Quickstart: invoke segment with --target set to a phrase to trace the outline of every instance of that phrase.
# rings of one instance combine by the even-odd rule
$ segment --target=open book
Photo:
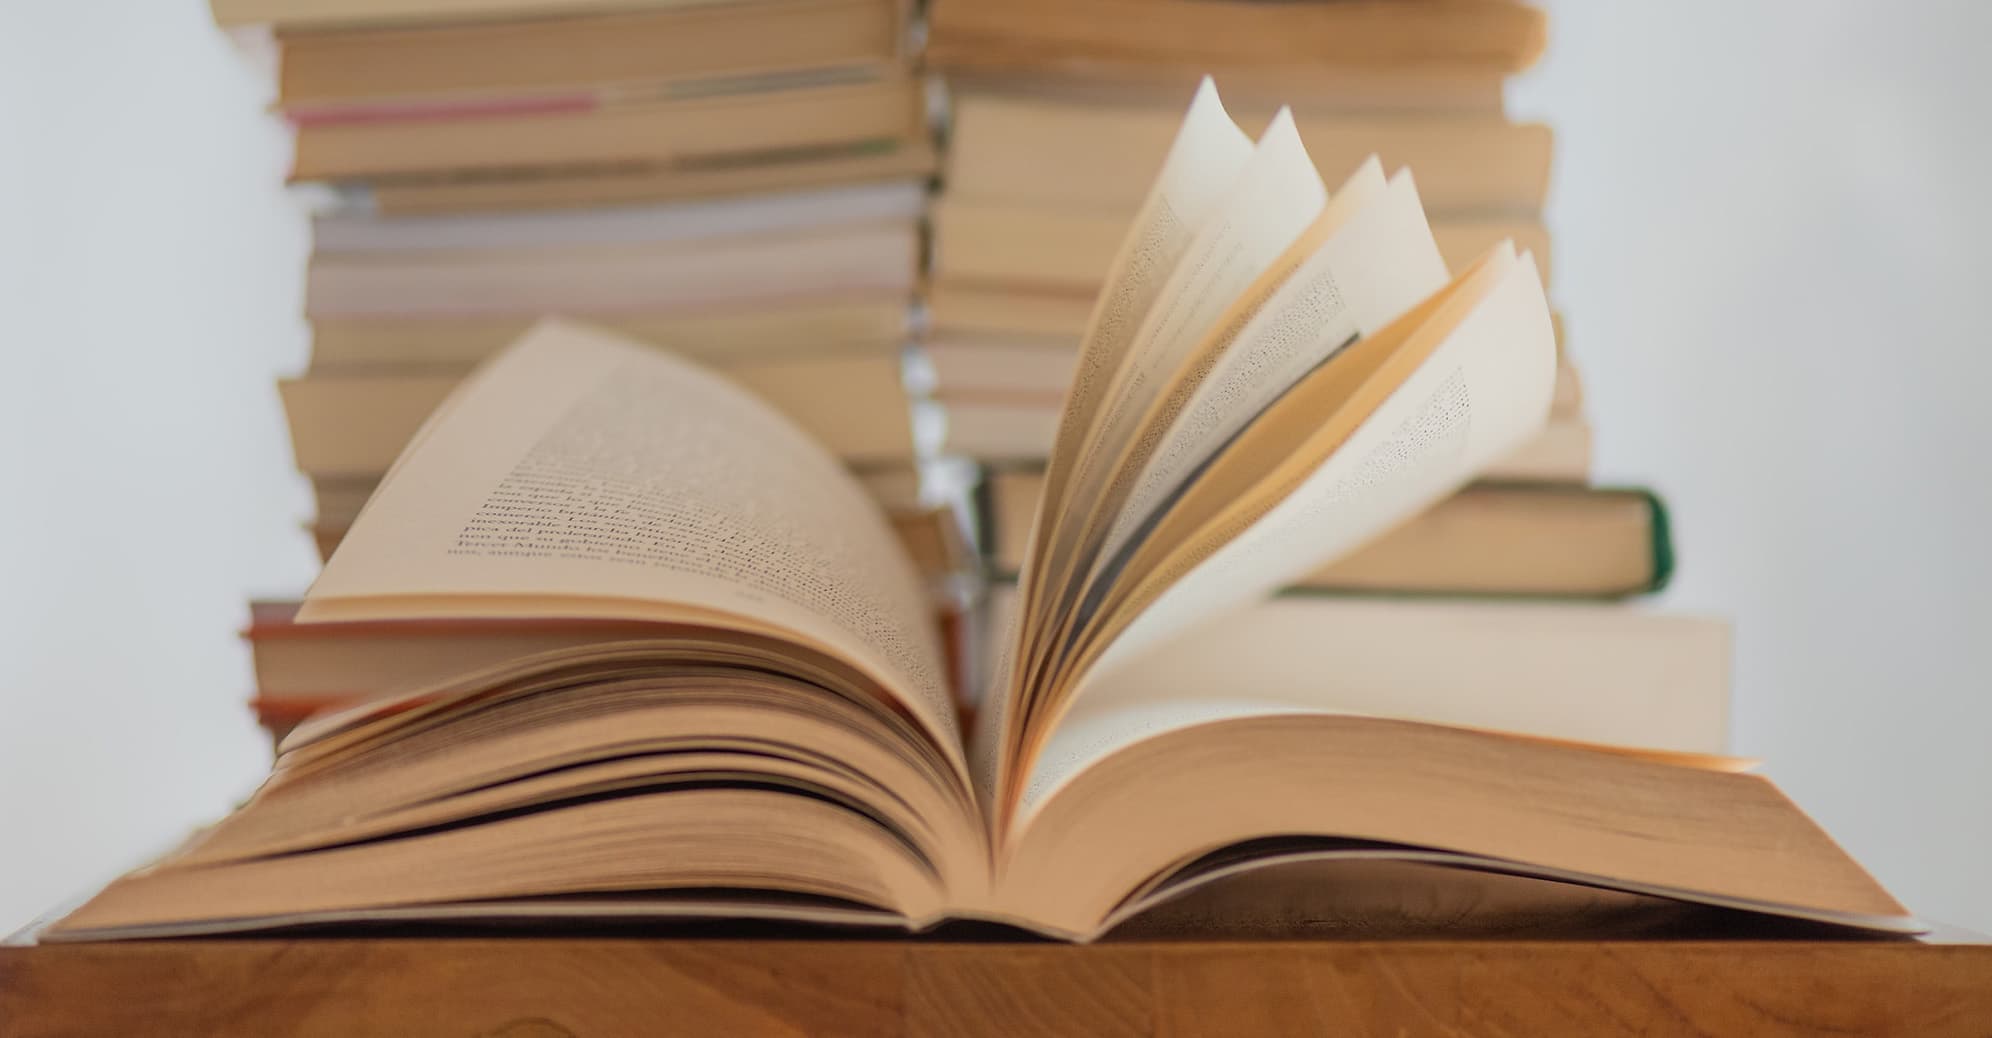
[[[1001,921],[1060,938],[1089,939],[1156,904],[1240,869],[1312,858],[1383,858],[1536,876],[1885,930],[1916,928],[1897,903],[1768,782],[1722,759],[1478,730],[1442,717],[1351,715],[1334,703],[1256,700],[1249,686],[1156,690],[1120,679],[1147,651],[1348,551],[1454,490],[1542,424],[1556,372],[1550,319],[1531,257],[1500,247],[1449,279],[1436,253],[1410,176],[1366,163],[1330,194],[1284,114],[1255,143],[1237,129],[1206,82],[1126,238],[1091,321],[1027,554],[997,680],[972,738],[958,730],[922,585],[875,505],[829,453],[749,392],[687,361],[570,324],[545,323],[469,378],[414,437],[313,587],[299,619],[430,624],[526,617],[614,622],[615,634],[504,660],[430,688],[310,721],[291,735],[270,779],[248,804],[156,865],[120,880],[48,932],[51,939],[176,934],[340,921],[660,916],[751,917],[923,927],[958,918]]]

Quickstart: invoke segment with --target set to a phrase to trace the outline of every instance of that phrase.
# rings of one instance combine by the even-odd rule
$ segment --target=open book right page
[[[1133,695],[1097,695],[1118,670],[1185,629],[1261,598],[1281,585],[1376,536],[1452,491],[1543,423],[1554,386],[1555,346],[1541,285],[1530,257],[1498,250],[1455,284],[1451,301],[1457,323],[1439,333],[1444,337],[1324,461],[1245,526],[1190,553],[1176,575],[1110,639],[1079,676],[1065,711],[1055,720],[1031,766],[1022,805],[1027,813],[1033,801],[1097,757],[1162,730],[1258,711],[1246,689],[1213,690],[1189,703]],[[1447,308],[1429,302],[1378,338],[1409,334]],[[1242,437],[1232,449],[1250,450],[1251,437]],[[1222,476],[1223,457],[1213,467]]]
[[[1199,379],[1185,379],[1179,408],[1166,416],[1150,454],[1129,459],[1140,466],[1127,499],[1116,509],[1101,558],[1111,561],[1134,534],[1200,467],[1215,457],[1246,423],[1346,342],[1376,331],[1446,284],[1447,274],[1408,169],[1385,181],[1373,157],[1337,195],[1324,220],[1336,218],[1296,266],[1285,272],[1277,288],[1220,344]]]
[[[1525,254],[1439,347],[1302,486],[1175,583],[1116,639],[1102,662],[1102,671],[1189,624],[1264,596],[1290,580],[1356,548],[1453,491],[1544,424],[1554,384],[1555,339],[1533,259]]]

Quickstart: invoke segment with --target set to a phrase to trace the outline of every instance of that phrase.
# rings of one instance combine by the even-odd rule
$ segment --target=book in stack
[[[128,938],[361,922],[746,918],[921,930],[949,920],[990,920],[1065,939],[1089,940],[1184,894],[1269,866],[1307,861],[1408,862],[1574,883],[1895,934],[1921,925],[1748,763],[1720,756],[1696,704],[1648,703],[1626,681],[1570,690],[1402,683],[1322,653],[1317,623],[1254,623],[1199,672],[1176,673],[1178,648],[1467,485],[1549,422],[1557,370],[1554,329],[1533,255],[1502,240],[1449,276],[1422,213],[1367,161],[1332,195],[1284,110],[1256,141],[1235,124],[1208,83],[1198,91],[1106,271],[1048,463],[988,698],[970,733],[957,718],[920,573],[861,483],[826,442],[738,378],[610,331],[558,320],[539,324],[459,384],[390,468],[294,619],[377,696],[299,727],[255,797],[161,861],[119,880],[45,932],[43,940]],[[1309,681],[1289,683],[1254,653],[1314,661]],[[1339,284],[1341,305],[1322,307],[1322,283]]]
[[[909,349],[927,184],[935,164],[922,82],[908,66],[908,12],[901,0],[730,0],[726,3],[394,0],[215,0],[221,23],[269,25],[278,51],[276,108],[296,128],[292,177],[319,199],[304,301],[312,339],[309,369],[281,383],[297,463],[316,488],[315,541],[329,555],[401,448],[465,374],[548,312],[586,319],[720,366],[802,423],[865,477],[938,579],[969,565],[963,481],[923,464],[940,432]]]

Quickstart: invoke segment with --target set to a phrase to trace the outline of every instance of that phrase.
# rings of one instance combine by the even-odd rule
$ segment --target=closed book
[[[597,323],[637,340],[654,343],[714,363],[835,353],[906,341],[912,329],[909,301],[901,291],[842,296],[770,307],[762,305],[632,312],[598,318]],[[437,369],[464,370],[496,353],[531,327],[533,317],[409,316],[405,317],[322,317],[312,321],[311,373]]]
[[[301,181],[375,180],[497,171],[558,170],[614,166],[664,166],[745,156],[910,140],[925,126],[925,102],[917,79],[895,76],[866,81],[724,93],[607,100],[467,102],[457,108],[423,112],[420,116],[302,123],[297,129],[292,178]]]
[[[482,317],[535,317],[544,313],[609,314],[815,304],[826,297],[874,295],[893,291],[912,298],[919,264],[920,230],[914,221],[890,220],[822,229],[644,243],[482,249],[323,253],[312,256],[306,275],[306,311],[310,318]]]
[[[1188,0],[1007,0],[1001,4],[970,0],[935,0],[930,11],[930,60],[942,67],[1009,67],[1046,72],[1095,63],[1188,68],[1269,67],[1394,68],[1443,71],[1463,67],[1508,74],[1528,67],[1539,55],[1545,43],[1545,17],[1538,8],[1515,0],[1444,0],[1412,3],[1372,0],[1326,4]]]
[[[1090,103],[1062,98],[970,93],[956,96],[947,166],[948,195],[974,201],[1099,210],[1125,219],[1142,200],[1140,180],[1128,180],[1128,171],[1160,163],[1173,135],[1173,98],[1163,103]],[[1311,158],[1328,177],[1337,177],[1375,153],[1390,171],[1404,165],[1416,170],[1421,194],[1437,219],[1476,213],[1527,215],[1539,212],[1547,191],[1553,150],[1553,131],[1539,124],[1509,122],[1494,114],[1396,116],[1296,109],[1296,122]],[[1274,113],[1270,106],[1250,114],[1260,125]],[[1069,157],[1068,162],[1044,163],[1038,159],[1046,153]]]
[[[627,245],[654,245],[707,239],[800,233],[879,223],[919,221],[925,214],[925,183],[912,177],[873,183],[806,190],[761,193],[754,196],[635,205],[604,205],[586,208],[387,217],[350,207],[321,214],[312,219],[313,248],[319,254],[417,253]]]
[[[603,88],[851,68],[878,68],[898,60],[905,31],[904,13],[898,0],[753,0],[723,4],[663,5],[536,18],[280,31],[279,106],[291,114],[335,115],[342,111],[389,111],[412,102],[486,96],[543,98],[593,94]]]
[[[853,464],[904,463],[920,455],[917,407],[905,391],[898,348],[860,351],[850,355],[737,364],[728,373],[816,435],[835,454]],[[460,372],[424,374],[312,375],[279,383],[298,468],[313,477],[378,478],[463,377]]]
[[[1114,697],[1140,695],[1192,701],[1219,687],[1250,689],[1249,698],[1269,712],[1300,706],[1386,716],[1415,716],[1434,722],[1600,744],[1643,746],[1712,756],[1728,752],[1732,631],[1725,621],[1703,616],[1660,613],[1615,604],[1358,598],[1292,590],[1202,625],[1106,679],[1093,706],[1075,706],[1075,724],[1084,722],[1082,712],[1119,710]],[[1015,608],[1015,586],[994,587],[983,622],[1000,634]]]
[[[481,171],[473,173],[339,184],[339,189],[357,205],[385,215],[406,215],[587,207],[677,200],[742,197],[762,193],[931,176],[938,166],[935,152],[924,136],[906,139],[867,141],[833,147],[738,156],[716,156],[655,165]]]
[[[1483,483],[1467,488],[1348,555],[1293,582],[1293,589],[1381,594],[1617,598],[1658,590],[1672,574],[1673,552],[1666,510],[1659,496],[1647,490],[1556,485]],[[1011,468],[992,472],[984,486],[991,568],[998,576],[1017,573],[1042,491],[1042,471]]]
[[[1417,69],[1333,66],[1317,62],[1275,65],[1174,65],[1107,59],[1060,63],[1055,69],[1036,69],[998,59],[984,63],[973,55],[958,55],[940,70],[953,97],[995,96],[1108,106],[1169,105],[1190,95],[1205,75],[1222,80],[1240,112],[1270,112],[1284,104],[1311,115],[1488,117],[1498,119],[1505,113],[1505,76],[1496,69],[1473,66]]]
[[[1054,207],[1027,203],[976,202],[951,190],[933,205],[932,277],[944,283],[1017,288],[1031,291],[1083,295],[1095,293],[1113,260],[1127,212]],[[1501,239],[1534,252],[1549,278],[1549,232],[1534,218],[1461,218],[1433,221],[1432,232],[1448,267],[1463,267]]]
[[[321,28],[358,25],[437,24],[473,20],[526,19],[621,10],[702,6],[713,0],[210,0],[210,9],[217,23],[226,26],[269,24],[276,27]]]

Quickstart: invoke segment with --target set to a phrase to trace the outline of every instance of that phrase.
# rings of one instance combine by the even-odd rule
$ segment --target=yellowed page
[[[1087,431],[1071,489],[1073,506],[1064,516],[1075,523],[1094,506],[1089,497],[1099,491],[1133,443],[1139,421],[1192,350],[1247,287],[1279,259],[1291,243],[1318,217],[1327,201],[1327,193],[1302,144],[1290,112],[1282,109],[1268,128],[1253,156],[1224,200],[1199,231],[1183,261],[1162,290],[1159,304],[1142,324],[1107,393],[1106,406]]]
[[[1062,508],[1039,543],[1041,591],[1025,618],[1031,683],[1042,684],[1043,662],[1055,656],[1084,575],[1113,503],[1109,489],[1133,447],[1142,420],[1196,347],[1250,287],[1285,256],[1289,247],[1316,220],[1327,200],[1327,192],[1304,149],[1289,112],[1283,109],[1272,121],[1252,156],[1215,210],[1206,219],[1123,356],[1096,415],[1077,444],[1078,457]]]
[[[1357,547],[1453,491],[1540,428],[1546,419],[1555,376],[1555,345],[1542,288],[1530,256],[1506,260],[1507,271],[1435,351],[1318,469],[1265,515],[1192,569],[1159,597],[1107,649],[1094,670],[1102,675],[1183,628],[1254,600]]]
[[[921,579],[862,486],[810,437],[763,402],[722,377],[667,353],[576,325],[548,322],[474,374],[440,409],[389,473],[307,596],[300,621],[435,616],[586,615],[705,623],[780,634],[820,648],[869,674],[959,762],[961,748]]]
[[[1225,349],[1156,442],[1125,503],[1117,507],[1101,558],[1111,560],[1147,517],[1257,413],[1352,338],[1373,333],[1446,284],[1447,276],[1408,170],[1400,172],[1374,193],[1278,288]],[[1348,190],[1337,195],[1331,209],[1341,204]]]
[[[1214,85],[1207,77],[1199,86],[1159,172],[1124,239],[1088,321],[1073,382],[1064,407],[1052,456],[1048,459],[1045,494],[1032,530],[1032,543],[1062,507],[1064,487],[1075,459],[1059,452],[1058,443],[1069,453],[1089,425],[1126,348],[1190,243],[1196,227],[1219,202],[1253,152],[1253,143],[1227,115]],[[980,713],[974,754],[988,790],[1002,766],[1003,736],[1008,733],[1012,690],[1007,661],[1020,655],[1021,644],[1007,640],[1003,644],[1004,669],[995,694]],[[1026,600],[1035,595],[1034,567],[1027,565],[1020,579]],[[1027,559],[1036,558],[1035,549],[1027,551]]]
[[[1032,785],[1061,780],[1066,773],[1039,769],[1051,741],[1059,739],[1067,714],[1136,661],[1203,623],[1248,604],[1360,544],[1452,491],[1545,421],[1554,380],[1554,340],[1539,279],[1528,257],[1499,249],[1458,282],[1376,337],[1411,336],[1387,355],[1424,358],[1342,437],[1324,426],[1325,441],[1298,449],[1311,453],[1332,442],[1331,453],[1278,460],[1292,475],[1268,474],[1272,491],[1242,489],[1218,495],[1271,493],[1283,484],[1293,488],[1262,508],[1243,498],[1190,543],[1149,547],[1185,557],[1188,566],[1149,573],[1140,579],[1154,590],[1130,589],[1122,616],[1103,615],[1057,680],[1058,688],[1020,752],[1031,753]],[[1211,707],[1190,708],[1158,693],[1153,702],[1134,702],[1116,715],[1128,721],[1124,730],[1088,732],[1086,742],[1111,749],[1163,726],[1205,719]],[[1221,689],[1205,700],[1220,707],[1233,694]],[[1253,709],[1247,691],[1239,697],[1241,712]],[[1066,768],[1084,763],[1066,755]]]
[[[1226,114],[1213,83],[1207,78],[1200,84],[1153,185],[1125,236],[1105,280],[1083,339],[1079,362],[1059,426],[1058,441],[1073,447],[1091,424],[1123,356],[1207,216],[1216,208],[1254,153],[1253,143]],[[1046,514],[1055,514],[1072,461],[1054,456],[1047,467]]]
[[[1057,714],[1068,708],[1084,677],[1123,631],[1194,568],[1261,519],[1323,465],[1427,362],[1514,263],[1511,252],[1482,261],[1380,332],[1348,346],[1285,393],[1241,431],[1219,459],[1191,482],[1130,551],[1119,580],[1097,585],[1057,633],[1057,652],[1044,665],[1029,723],[1022,726],[1019,753],[1034,755],[1053,731]]]

